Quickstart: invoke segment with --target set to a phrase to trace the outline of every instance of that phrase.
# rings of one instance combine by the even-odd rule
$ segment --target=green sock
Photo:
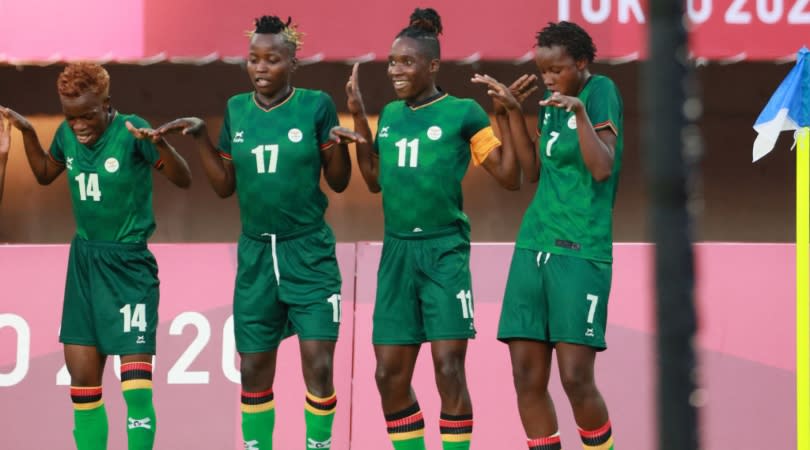
[[[332,427],[336,409],[336,393],[324,398],[316,397],[307,391],[306,397],[305,412],[306,434],[306,449],[331,449]]]
[[[102,387],[71,387],[70,392],[74,407],[74,426],[73,435],[78,450],[107,450],[108,422],[106,412],[102,398]]]
[[[424,419],[418,403],[414,403],[413,405],[401,411],[385,415],[386,422],[389,435],[395,450],[425,450],[424,433]]]
[[[443,450],[469,450],[470,446],[473,426],[473,418],[472,414],[458,415],[452,415],[442,412],[440,415],[440,430],[442,441]]]
[[[272,388],[262,392],[247,392],[243,390],[241,396],[242,424],[242,430],[245,450],[272,450],[273,441],[272,443],[275,418],[274,399]]]
[[[121,375],[123,395],[127,408],[127,433],[129,450],[152,450],[154,446],[156,427],[156,417],[152,397],[152,364],[143,362],[121,364]]]

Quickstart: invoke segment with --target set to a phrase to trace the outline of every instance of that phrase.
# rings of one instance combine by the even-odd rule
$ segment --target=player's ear
[[[296,71],[299,65],[299,61],[297,57],[296,56],[292,56],[291,59],[291,65],[290,72],[292,73]]]
[[[430,60],[429,68],[429,72],[433,75],[437,74],[439,70],[440,66],[440,60],[437,58]]]

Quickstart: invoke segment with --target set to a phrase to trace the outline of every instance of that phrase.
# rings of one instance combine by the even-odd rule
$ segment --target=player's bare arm
[[[222,198],[230,197],[235,191],[235,175],[232,163],[222,158],[208,135],[206,123],[202,119],[195,117],[186,117],[177,119],[160,126],[156,130],[157,135],[162,136],[177,134],[187,135],[193,137],[200,155],[204,170],[215,192]]]
[[[6,108],[0,105],[0,114],[16,128],[22,133],[24,147],[28,161],[33,173],[39,184],[44,185],[48,185],[64,171],[64,166],[52,160],[42,146],[39,140],[36,132],[32,125],[27,119],[10,108]]]
[[[145,139],[149,140],[155,145],[158,150],[162,164],[159,169],[161,173],[175,185],[182,188],[188,188],[191,183],[191,174],[187,163],[166,140],[157,134],[156,130],[149,128],[138,128],[128,121],[126,123],[127,130],[138,139]]]
[[[363,139],[363,141],[356,141],[356,148],[358,164],[364,180],[369,190],[374,193],[380,192],[381,189],[378,181],[379,171],[379,159],[377,154],[373,150],[373,138],[366,114],[359,83],[359,76],[358,74],[359,64],[355,63],[353,67],[351,76],[346,85],[347,101],[347,107],[353,118],[355,132],[359,134]]]

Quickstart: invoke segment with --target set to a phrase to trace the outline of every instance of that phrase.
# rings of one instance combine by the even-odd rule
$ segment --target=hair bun
[[[434,9],[430,8],[421,9],[417,7],[410,17],[409,27],[416,29],[424,30],[424,31],[437,34],[437,35],[442,33],[442,28],[441,19],[438,13]]]

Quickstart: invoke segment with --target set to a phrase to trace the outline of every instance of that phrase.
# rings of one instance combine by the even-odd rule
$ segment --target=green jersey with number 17
[[[294,88],[286,99],[267,109],[256,103],[253,92],[240,94],[229,99],[219,141],[221,156],[233,162],[243,231],[252,235],[273,234],[284,235],[321,222],[327,205],[327,199],[320,187],[321,151],[336,143],[329,137],[331,129],[339,124],[335,106],[329,95],[321,91]]]
[[[612,261],[612,214],[617,188],[623,153],[623,120],[622,101],[618,90],[610,78],[592,74],[578,96],[584,105],[591,123],[596,131],[609,130],[616,135],[612,175],[605,181],[596,181],[584,163],[577,133],[578,124],[574,113],[559,108],[547,107],[540,110],[538,122],[539,143],[538,148],[541,163],[539,183],[534,199],[525,214],[518,236],[516,247],[607,262]]]
[[[50,157],[57,163],[65,166],[77,228],[77,236],[86,240],[137,243],[145,242],[154,231],[155,224],[152,206],[152,167],[160,168],[159,150],[149,140],[137,140],[124,125],[128,121],[138,128],[150,128],[149,124],[139,116],[116,113],[113,119],[97,142],[89,147],[79,143],[68,123],[63,121],[57,130],[50,148]]]

